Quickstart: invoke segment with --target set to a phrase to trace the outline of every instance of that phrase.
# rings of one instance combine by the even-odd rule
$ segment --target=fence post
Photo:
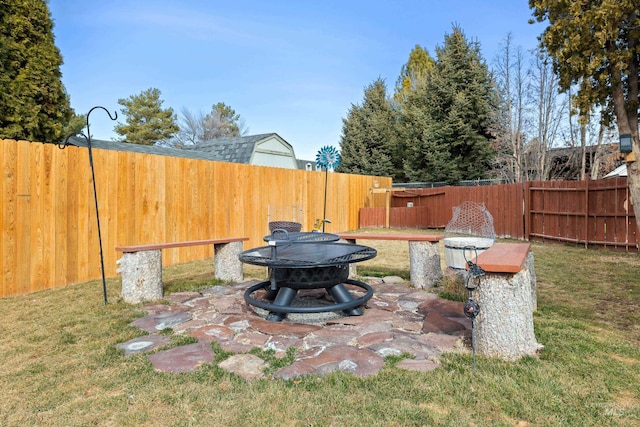
[[[588,173],[585,177],[585,217],[584,242],[585,248],[588,248],[589,234],[589,224],[588,226],[589,220],[589,186],[590,176]]]
[[[524,237],[526,241],[530,241],[530,212],[531,208],[530,197],[531,181],[526,181],[523,187],[524,207]]]

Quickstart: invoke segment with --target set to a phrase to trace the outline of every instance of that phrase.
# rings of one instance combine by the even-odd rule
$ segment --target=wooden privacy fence
[[[525,201],[527,213],[525,227],[527,231],[526,238],[538,240],[554,240],[579,244],[600,246],[636,251],[638,247],[638,237],[635,217],[627,184],[627,178],[613,178],[604,180],[571,182],[536,182],[528,184]]]
[[[268,206],[301,206],[303,229],[310,230],[314,220],[323,215],[325,173],[265,167],[118,151],[93,149],[105,262],[106,276],[116,276],[116,247],[153,243],[233,237],[250,237],[244,248],[264,245],[263,236],[268,233]],[[55,145],[0,139],[0,163],[2,167],[2,181],[0,185],[0,297],[17,295],[99,278],[101,274],[96,217],[87,149],[72,146],[60,151]],[[391,185],[390,178],[329,173],[328,178],[327,217],[333,221],[326,228],[327,233],[358,229],[358,213],[361,207],[375,206],[376,199],[368,192],[375,180],[386,187]],[[213,247],[195,247],[164,250],[163,263],[168,265],[213,257]]]
[[[465,201],[483,202],[494,218],[494,224],[497,235],[514,238],[524,238],[523,184],[465,187],[455,187],[451,186],[426,189],[411,189],[401,193],[393,192],[390,213],[390,226],[395,227],[444,228],[451,218],[453,207]],[[368,218],[373,217],[379,218],[379,208],[361,210],[361,226],[382,226],[384,222],[384,212],[382,212],[383,221],[376,224]],[[414,207],[407,207],[410,203]]]
[[[428,189],[413,189],[393,194],[390,211],[390,227],[444,228],[451,218],[453,207],[467,201],[483,202],[493,217],[496,234],[501,237],[531,240],[550,240],[630,250],[638,250],[638,236],[633,208],[630,201],[626,177],[592,181],[551,181],[485,186],[463,187],[444,187]],[[385,209],[378,207],[360,209],[360,227],[384,227]]]

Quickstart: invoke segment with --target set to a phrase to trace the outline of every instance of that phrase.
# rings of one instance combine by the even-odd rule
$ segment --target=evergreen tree
[[[444,45],[436,49],[437,57],[436,65],[428,76],[424,89],[415,94],[419,99],[411,101],[415,104],[404,113],[404,128],[411,125],[418,113],[411,111],[417,107],[420,111],[420,119],[423,123],[413,124],[418,127],[409,131],[414,139],[406,142],[411,148],[406,165],[406,174],[411,177],[430,176],[439,171],[435,179],[453,182],[462,179],[479,179],[487,176],[494,153],[491,144],[490,129],[493,111],[497,107],[498,99],[489,70],[481,55],[478,42],[469,42],[459,27],[454,26],[452,33],[445,36]],[[434,171],[426,171],[422,169],[425,164],[433,165],[434,163],[440,166]],[[433,157],[425,159],[421,157]]]
[[[48,7],[45,0],[0,0],[0,138],[17,139],[44,142],[58,142],[64,137],[63,130],[72,116],[69,99],[61,80],[61,70],[62,58],[54,42],[53,25]]]
[[[408,62],[402,66],[401,73],[396,83],[394,98],[395,102],[402,103],[410,93],[426,83],[427,75],[435,67],[435,62],[426,49],[417,44],[410,53]]]
[[[64,128],[63,133],[63,137],[71,135],[76,135],[82,132],[86,125],[86,115],[78,115],[73,113],[69,121]]]
[[[396,116],[386,94],[386,85],[380,77],[366,88],[362,105],[352,105],[345,120],[344,118],[340,143],[341,149],[341,162],[337,169],[338,172],[385,176],[395,176],[395,169],[393,161],[396,144]]]
[[[447,181],[454,182],[460,179],[455,163],[452,158],[446,145],[440,143],[438,132],[440,127],[434,120],[425,102],[427,99],[425,86],[409,94],[402,104],[400,139],[406,146],[404,165],[407,180],[413,182],[432,182]]]
[[[217,104],[213,105],[211,113],[207,114],[203,120],[203,136],[202,140],[205,141],[216,138],[235,137],[241,136],[241,126],[240,115],[236,113],[234,109],[222,102],[218,102]]]
[[[126,99],[119,99],[118,103],[124,107],[121,110],[126,119],[126,124],[119,123],[114,127],[115,132],[124,137],[124,142],[146,145],[152,145],[159,141],[166,140],[180,130],[175,120],[177,120],[172,108],[162,109],[161,91],[156,88],[150,88],[137,95],[133,95]]]

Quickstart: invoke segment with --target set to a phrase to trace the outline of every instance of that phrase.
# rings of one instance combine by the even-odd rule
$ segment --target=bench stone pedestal
[[[123,253],[121,259],[117,262],[119,265],[117,272],[122,275],[122,298],[126,303],[135,304],[146,301],[153,301],[161,299],[163,295],[162,272],[162,263],[161,250],[153,250],[128,253]]]
[[[535,356],[542,347],[536,340],[534,332],[533,312],[536,308],[535,275],[533,264],[533,255],[529,250],[530,244],[517,244],[506,243],[495,245],[479,255],[476,261],[486,271],[486,275],[481,277],[480,283],[473,293],[474,298],[481,307],[475,322],[475,344],[477,353],[490,357],[497,357],[507,360],[516,360],[525,356]]]
[[[535,356],[541,347],[537,342],[534,333],[532,289],[530,271],[525,268],[516,274],[504,273],[494,273],[488,274],[482,278],[481,284],[473,294],[480,307],[480,312],[475,321],[475,339],[476,351],[480,354],[491,357],[497,357],[507,360],[516,360],[524,356]]]
[[[243,246],[242,241],[226,243],[224,244],[214,244],[214,259],[215,277],[220,280],[232,282],[241,282],[243,279],[243,274],[242,263],[239,262],[238,255],[242,252]]]
[[[409,241],[410,275],[410,280],[414,287],[422,289],[433,287],[442,280],[442,273],[440,251],[438,242]]]

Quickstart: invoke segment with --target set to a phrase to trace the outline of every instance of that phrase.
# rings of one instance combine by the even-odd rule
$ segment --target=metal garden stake
[[[322,228],[322,232],[325,232],[326,215],[327,193],[328,174],[329,168],[335,169],[339,165],[341,158],[340,154],[336,148],[332,146],[324,146],[318,151],[316,158],[316,163],[321,167],[325,167],[324,203]]]
[[[114,121],[117,120],[117,112],[114,111],[114,117],[105,107],[99,106],[95,106],[90,109],[86,116],[86,124],[87,134],[81,133],[79,134],[84,137],[87,143],[93,188],[94,197],[99,241],[100,257],[103,290],[104,304],[106,305],[108,301],[107,299],[106,278],[105,274],[102,241],[100,221],[98,205],[98,201],[95,177],[93,158],[92,154],[91,137],[89,118],[91,113],[96,109],[102,109],[107,113],[110,119]],[[64,149],[68,144],[70,138],[76,134],[67,137],[63,143],[59,145],[59,148]]]

